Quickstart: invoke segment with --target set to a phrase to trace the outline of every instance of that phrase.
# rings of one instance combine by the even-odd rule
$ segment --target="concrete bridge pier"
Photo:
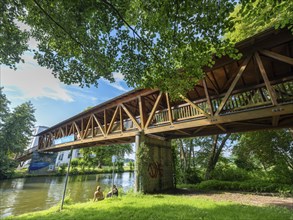
[[[159,192],[163,190],[170,189],[174,187],[173,179],[174,169],[172,156],[171,141],[163,139],[164,138],[153,136],[155,135],[149,136],[145,135],[142,131],[136,134],[135,142],[136,148],[136,155],[135,178],[135,192],[142,192],[146,193]]]

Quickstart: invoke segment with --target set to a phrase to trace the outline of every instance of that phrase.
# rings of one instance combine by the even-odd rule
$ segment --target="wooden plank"
[[[274,59],[278,60],[282,62],[289,63],[287,64],[293,65],[293,58],[279,54],[272,51],[267,50],[263,49],[264,50],[260,50],[259,52],[264,55]]]
[[[151,112],[147,121],[145,125],[145,129],[146,127],[147,129],[153,117],[155,112],[162,97],[162,92],[160,92],[156,100]]]
[[[106,134],[108,135],[112,128],[116,118],[118,111],[119,106],[117,106],[113,115],[109,126]]]
[[[225,95],[218,109],[215,114],[217,117],[226,103],[232,92],[241,76],[245,70],[251,58],[251,56],[248,56],[243,62],[231,85]]]
[[[141,126],[140,126],[132,114],[127,108],[124,104],[121,104],[121,106],[125,112],[129,117],[135,125],[140,131],[142,130]]]
[[[260,57],[258,53],[259,52],[255,52],[255,58],[257,62],[260,72],[264,80],[266,87],[271,98],[272,103],[273,105],[277,105],[278,104],[277,101],[277,97],[273,87],[271,85],[266,72]]]
[[[173,123],[173,119],[171,107],[168,93],[165,93],[166,99],[168,110],[168,115],[169,121],[172,125]]]

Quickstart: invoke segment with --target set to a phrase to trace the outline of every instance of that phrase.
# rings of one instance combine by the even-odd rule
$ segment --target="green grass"
[[[6,219],[36,219],[49,220],[54,219],[67,220],[80,220],[84,219],[95,220],[108,220],[124,219],[128,220],[161,219],[185,219],[208,219],[225,220],[230,219],[237,220],[250,220],[257,219],[274,220],[278,219],[287,220],[293,219],[293,212],[285,208],[273,207],[260,207],[244,205],[228,202],[215,202],[210,200],[188,196],[160,195],[136,195],[130,194],[130,195],[114,198],[106,199],[99,202],[93,202],[79,203],[71,205],[65,205],[62,211],[58,211],[59,207],[54,207],[48,210],[39,212],[29,213],[15,217],[9,217]]]

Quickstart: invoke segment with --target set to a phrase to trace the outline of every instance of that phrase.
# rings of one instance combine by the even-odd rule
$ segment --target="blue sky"
[[[33,54],[30,52],[26,52],[22,55],[26,63],[20,63],[17,67],[16,71],[11,69],[7,66],[1,65],[0,70],[0,86],[4,88],[4,93],[8,99],[11,102],[10,109],[26,101],[31,101],[35,109],[36,125],[48,126],[52,126],[70,117],[79,113],[88,107],[97,105],[108,100],[124,93],[132,89],[127,86],[123,79],[122,73],[113,73],[116,80],[116,83],[110,83],[106,80],[102,79],[99,80],[99,87],[97,88],[93,86],[89,88],[86,87],[82,88],[77,85],[66,85],[62,83],[52,75],[50,70],[40,66],[37,63],[33,58]],[[36,44],[32,39],[29,43],[31,48],[35,48]]]

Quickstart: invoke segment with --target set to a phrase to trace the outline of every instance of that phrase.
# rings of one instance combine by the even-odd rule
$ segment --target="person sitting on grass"
[[[93,201],[100,201],[104,199],[104,196],[102,190],[101,192],[101,187],[99,186],[97,186],[97,189],[94,194],[94,198]]]
[[[108,191],[107,198],[114,196],[117,196],[118,198],[118,190],[116,186],[117,185],[113,185],[112,189],[109,193]]]

